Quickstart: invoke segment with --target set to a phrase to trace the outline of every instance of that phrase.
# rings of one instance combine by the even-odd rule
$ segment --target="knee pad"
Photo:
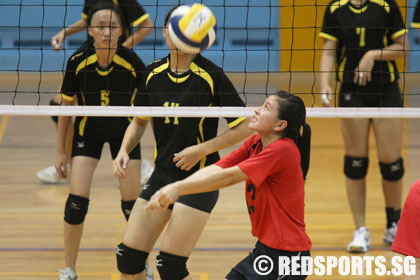
[[[159,272],[159,274],[162,280],[182,280],[190,274],[187,269],[186,264],[188,257],[179,256],[160,251],[162,252],[156,257],[156,266]]]
[[[344,173],[348,178],[353,179],[362,179],[366,176],[368,168],[369,160],[367,157],[357,157],[345,156],[344,165]]]
[[[128,247],[121,242],[116,248],[117,265],[120,272],[127,274],[137,274],[145,270],[145,266],[149,253],[131,248]]]
[[[55,102],[54,99],[51,99],[49,105],[56,106],[61,104]],[[51,117],[53,121],[53,122],[58,123],[58,116],[51,116]]]
[[[396,181],[400,180],[403,176],[404,174],[404,170],[403,159],[400,157],[398,160],[392,163],[385,163],[379,162],[381,174],[384,179],[390,181]]]
[[[134,205],[136,200],[131,200],[133,201],[121,201],[121,208],[124,215],[127,221],[128,221],[129,217],[131,213],[131,211]]]
[[[69,194],[65,207],[65,214],[64,219],[67,223],[71,224],[76,225],[83,223],[88,210],[89,203],[89,199],[87,198],[75,195]]]

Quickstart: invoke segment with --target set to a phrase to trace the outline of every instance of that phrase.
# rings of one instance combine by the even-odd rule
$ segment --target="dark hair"
[[[279,104],[278,111],[278,118],[287,121],[287,127],[285,131],[284,137],[288,137],[292,139],[299,149],[301,156],[301,166],[303,174],[305,180],[309,169],[310,159],[310,152],[311,130],[310,126],[306,122],[306,110],[305,105],[301,98],[286,91],[280,91],[275,94],[281,100],[277,103]],[[300,133],[302,126],[302,136]]]
[[[101,10],[111,10],[119,16],[121,25],[123,28],[123,16],[121,11],[120,8],[112,3],[108,3],[104,2],[106,3],[100,3],[96,5],[90,10],[87,20],[87,25],[90,26],[91,26],[91,22],[93,15],[97,12]]]

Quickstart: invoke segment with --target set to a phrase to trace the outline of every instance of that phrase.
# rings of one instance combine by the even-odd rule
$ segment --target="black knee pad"
[[[87,198],[75,195],[69,194],[65,207],[65,214],[64,219],[67,223],[71,224],[76,225],[83,223],[88,210],[89,203],[89,199]]]
[[[396,181],[400,180],[403,176],[405,171],[404,168],[403,159],[400,157],[398,160],[392,163],[385,163],[379,162],[381,174],[384,179],[390,181]]]
[[[131,213],[131,211],[134,205],[136,200],[131,200],[133,201],[121,201],[121,205],[122,211],[127,221],[128,221],[129,217]]]
[[[145,266],[149,253],[131,248],[128,247],[121,242],[116,248],[117,265],[120,272],[127,274],[137,274],[145,270]]]
[[[60,104],[54,101],[54,99],[51,99],[49,105],[55,106],[60,105]],[[51,117],[53,121],[53,122],[58,123],[58,116],[51,116]]]
[[[366,157],[357,157],[345,156],[344,165],[344,173],[348,178],[353,179],[362,179],[366,176],[368,168],[369,163],[369,159]]]
[[[179,256],[160,251],[162,252],[156,257],[156,265],[160,276],[162,280],[182,280],[190,274],[187,269],[186,264],[188,257]]]

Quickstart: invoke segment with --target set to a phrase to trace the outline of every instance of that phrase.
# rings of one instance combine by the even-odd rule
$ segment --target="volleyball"
[[[192,4],[181,5],[172,12],[168,23],[168,34],[170,39],[176,48],[184,53],[197,54],[206,49],[212,46],[215,40],[217,27],[215,18],[211,10],[204,5],[197,3]]]

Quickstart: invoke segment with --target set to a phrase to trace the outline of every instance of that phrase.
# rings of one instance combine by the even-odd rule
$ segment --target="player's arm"
[[[65,150],[65,145],[68,128],[71,122],[71,116],[59,116],[58,120],[57,131],[57,135],[56,156],[55,165],[57,172],[61,178],[67,178],[67,156],[71,155],[66,155]],[[62,105],[66,106],[73,105],[73,101],[68,99],[63,98]]]
[[[333,97],[333,93],[332,89],[330,85],[333,74],[334,76],[334,71],[336,60],[336,56],[338,44],[340,36],[340,31],[338,17],[337,6],[333,7],[337,2],[331,2],[327,7],[325,11],[321,32],[319,34],[320,37],[324,39],[322,52],[320,64],[320,70],[319,77],[320,81],[321,101],[322,105],[328,107],[332,106],[331,102]]]
[[[197,171],[193,174],[185,179],[168,185],[161,189],[153,195],[146,207],[146,208],[153,209],[166,208],[177,200],[179,196],[198,193],[207,192],[230,186],[236,183],[247,180],[248,176],[237,166],[224,169],[218,166],[213,164]]]
[[[374,60],[383,61],[391,60],[395,60],[404,56],[408,54],[409,50],[409,44],[408,35],[409,34],[405,33],[402,35],[397,37],[393,40],[393,44],[383,49],[378,49],[367,52],[367,55],[371,55]]]
[[[129,160],[129,154],[135,147],[139,142],[143,135],[146,129],[148,124],[148,120],[135,117],[127,128],[118,154],[113,163],[114,167],[114,175],[120,178],[125,178],[126,174],[125,170],[127,167]]]
[[[249,118],[246,118],[240,123],[232,128],[228,129],[214,138],[207,141],[201,144],[201,147],[206,155],[213,153],[231,146],[243,140],[253,134],[253,131],[248,128]]]
[[[189,147],[176,154],[173,159],[173,162],[176,163],[176,166],[183,170],[189,170],[202,158],[209,154],[213,153],[231,146],[250,136],[253,132],[248,128],[249,120],[248,118],[232,128],[227,130],[221,134],[212,139],[200,144]]]
[[[330,85],[331,80],[334,73],[334,67],[336,58],[336,54],[337,42],[333,40],[324,39],[323,48],[320,63],[320,70],[319,75],[321,95],[321,101],[323,106],[331,106],[332,94],[332,89]]]
[[[63,29],[58,33],[51,38],[51,44],[54,50],[57,51],[61,50],[64,39],[68,36],[79,32],[86,29],[87,27],[87,23],[85,19],[84,18],[80,18],[80,19],[68,27]]]
[[[408,34],[403,30],[403,34],[393,39],[393,44],[385,48],[381,49],[376,49],[366,52],[360,61],[358,66],[355,70],[354,83],[359,82],[360,85],[366,85],[366,83],[371,81],[371,70],[373,69],[375,61],[384,61],[395,60],[399,58],[403,57],[407,55],[409,51],[409,47]],[[359,73],[365,73],[361,77]]]
[[[130,153],[139,142],[144,133],[146,129],[148,124],[148,120],[141,118],[134,118],[133,120],[127,128],[121,145],[120,151],[127,152],[125,153]]]
[[[149,16],[142,21],[133,34],[129,37],[127,39],[122,45],[127,48],[131,48],[138,44],[139,43],[152,31],[154,27],[153,23],[150,18]]]

